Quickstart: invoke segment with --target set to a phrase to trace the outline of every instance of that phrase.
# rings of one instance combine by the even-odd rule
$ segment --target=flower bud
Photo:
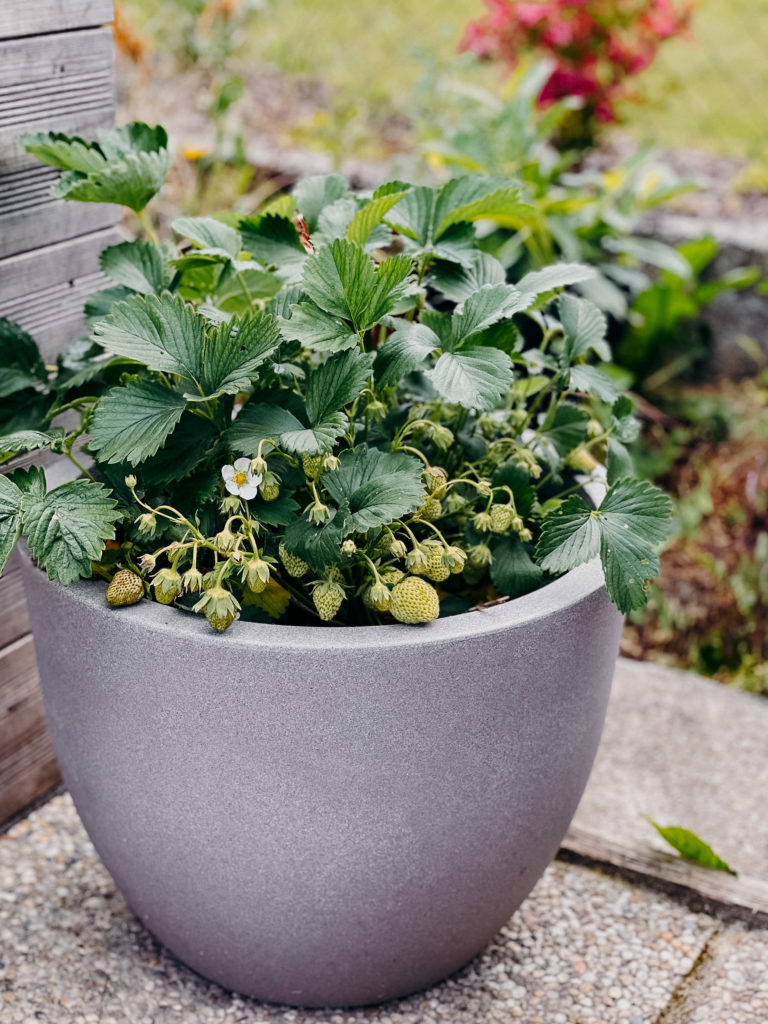
[[[357,545],[354,540],[348,539],[343,542],[341,546],[341,550],[344,555],[349,556],[354,555],[358,549]]]
[[[375,423],[383,421],[386,417],[388,410],[385,404],[378,400],[370,401],[365,409],[366,416],[370,422]]]
[[[322,459],[322,466],[323,470],[330,472],[336,471],[339,468],[340,462],[339,458],[331,453],[329,453]]]
[[[250,462],[249,471],[256,476],[262,476],[268,471],[267,462],[262,456],[258,455]]]
[[[233,550],[237,541],[236,535],[230,530],[228,525],[224,525],[226,526],[215,536],[214,541],[219,551],[223,553],[227,553]]]
[[[157,527],[157,521],[155,513],[151,512],[152,513],[143,513],[135,520],[139,533],[143,535],[150,535],[154,533]]]
[[[316,525],[321,525],[330,519],[330,511],[326,505],[321,502],[317,501],[310,506],[308,513],[309,520]]]
[[[125,486],[132,490],[137,486],[137,479],[135,475],[131,474],[125,477]]]
[[[484,533],[490,532],[492,528],[492,522],[490,514],[486,512],[480,512],[473,517],[472,524],[477,532]]]

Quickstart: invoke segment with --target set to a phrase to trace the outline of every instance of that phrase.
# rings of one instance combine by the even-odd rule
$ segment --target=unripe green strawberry
[[[434,587],[422,578],[410,576],[396,585],[392,591],[390,607],[390,611],[394,618],[403,623],[412,624],[429,622],[437,618],[439,614],[439,597]]]
[[[450,574],[450,570],[443,560],[445,549],[442,544],[436,541],[427,541],[423,543],[427,553],[427,563],[423,574],[435,582],[441,582],[448,578]]]
[[[340,584],[344,582],[344,578],[341,569],[337,566],[333,566],[331,567],[326,567],[325,572],[325,579],[331,582],[340,583]]]
[[[459,574],[463,571],[467,558],[466,552],[454,545],[448,547],[445,556],[449,566],[449,570],[451,574]]]
[[[259,494],[267,502],[275,500],[279,496],[280,490],[279,480],[275,474],[270,472],[265,472],[259,487]]]
[[[492,521],[489,513],[485,512],[480,512],[475,515],[472,522],[476,531],[480,533],[485,533],[490,531],[492,527]]]
[[[309,479],[317,479],[322,470],[323,464],[323,456],[319,454],[317,455],[304,454],[302,457],[302,467],[305,474]]]
[[[389,609],[391,601],[391,593],[388,587],[380,582],[376,582],[367,591],[368,598],[372,607],[381,612],[385,612]]]
[[[405,560],[407,569],[412,573],[419,574],[426,573],[428,553],[423,544],[417,543],[407,555]]]
[[[342,604],[345,596],[344,588],[339,584],[328,580],[315,585],[312,594],[313,602],[320,618],[327,622],[333,620]]]
[[[598,463],[591,453],[584,449],[577,449],[568,454],[566,461],[567,465],[573,469],[585,473],[590,473],[597,467]]]
[[[490,510],[490,527],[492,532],[497,533],[505,533],[509,528],[513,519],[513,511],[509,505],[497,504],[493,504]]]
[[[160,604],[170,604],[182,592],[182,582],[180,574],[176,571],[170,568],[160,569],[153,579],[155,598]]]
[[[417,513],[419,517],[427,521],[433,521],[439,519],[442,514],[442,504],[438,498],[430,496],[426,500]]]
[[[391,587],[395,585],[405,578],[405,574],[399,569],[395,568],[391,568],[380,573],[380,577],[383,583]]]
[[[144,586],[141,578],[130,570],[125,569],[117,572],[107,588],[106,599],[109,604],[114,607],[120,607],[135,604],[144,596]]]
[[[425,470],[423,474],[428,493],[432,498],[441,499],[445,497],[447,490],[447,473],[442,467],[436,466],[431,466]]]
[[[188,594],[202,591],[203,587],[203,574],[196,568],[190,568],[182,575],[182,585],[184,592]]]
[[[292,576],[296,578],[300,578],[305,575],[309,568],[306,562],[298,556],[290,553],[285,548],[283,544],[279,544],[279,556],[287,572]]]
[[[478,544],[470,547],[467,552],[470,563],[474,566],[478,567],[482,567],[490,565],[492,561],[492,553],[490,548],[484,544]]]
[[[194,611],[203,610],[209,624],[217,631],[223,631],[231,625],[235,618],[240,606],[234,596],[220,584],[216,584],[206,591],[203,597],[194,607]]]

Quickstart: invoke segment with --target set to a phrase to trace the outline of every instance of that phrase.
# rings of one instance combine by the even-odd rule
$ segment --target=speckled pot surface
[[[267,1000],[307,1006],[344,1006],[382,1001],[423,988],[458,969],[480,952],[529,892],[558,848],[583,791],[600,739],[622,620],[607,598],[598,564],[581,567],[533,594],[495,608],[416,627],[307,628],[237,623],[224,636],[213,633],[201,618],[148,602],[116,611],[106,606],[103,583],[86,582],[64,589],[26,562],[26,580],[48,720],[67,785],[94,845],[136,914],[160,940],[193,969],[229,988]]]

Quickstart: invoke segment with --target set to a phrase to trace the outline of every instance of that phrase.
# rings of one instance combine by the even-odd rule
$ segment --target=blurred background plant
[[[610,315],[610,338],[621,380],[639,395],[645,425],[640,472],[668,486],[678,503],[679,535],[664,556],[665,573],[654,590],[647,614],[628,624],[623,651],[635,657],[657,657],[760,692],[768,691],[767,591],[768,395],[764,337],[745,338],[755,369],[752,378],[733,385],[715,377],[712,307],[733,291],[736,303],[755,302],[767,264],[732,266],[709,230],[678,244],[657,233],[663,212],[720,222],[738,218],[740,232],[768,214],[764,111],[768,98],[768,0],[698,0],[667,0],[487,0],[459,0],[447,6],[435,0],[314,4],[311,0],[252,3],[238,0],[121,0],[117,40],[125,57],[119,77],[123,118],[153,119],[170,125],[179,154],[161,218],[231,209],[248,214],[276,201],[298,175],[343,168],[362,186],[393,175],[435,181],[466,170],[517,178],[535,215],[484,224],[483,248],[502,261],[510,281],[555,259],[590,263],[600,274],[578,288]]]
[[[560,146],[589,147],[597,141],[600,125],[618,120],[618,102],[632,96],[630,80],[651,65],[662,42],[681,34],[688,26],[693,6],[690,0],[484,0],[489,11],[484,17],[469,22],[460,45],[485,60],[500,60],[510,69],[517,68],[524,54],[550,55],[555,59],[537,94],[537,103],[545,108],[562,99],[577,97],[582,102],[558,123],[555,139]]]

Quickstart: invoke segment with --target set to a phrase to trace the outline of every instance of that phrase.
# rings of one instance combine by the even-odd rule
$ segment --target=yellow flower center
[[[243,472],[236,472],[234,476],[234,482],[239,486],[243,486],[248,482],[248,478],[247,473]]]

